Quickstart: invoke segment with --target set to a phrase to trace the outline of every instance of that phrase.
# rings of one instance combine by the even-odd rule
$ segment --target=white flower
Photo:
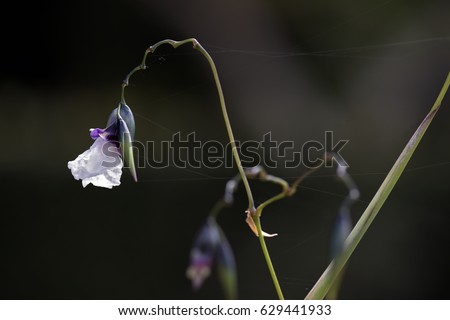
[[[111,112],[105,129],[100,128],[90,129],[90,137],[95,140],[90,149],[81,154],[74,160],[68,162],[68,167],[76,180],[81,180],[84,188],[91,182],[94,186],[109,188],[120,185],[120,180],[122,173],[122,169],[125,161],[134,180],[137,181],[132,145],[135,131],[135,123],[133,114],[130,108],[125,104],[121,102],[118,107]]]
[[[114,143],[107,140],[101,136],[99,136],[90,148],[90,149],[81,154],[74,160],[68,162],[68,167],[76,180],[82,180],[83,187],[86,187],[90,182],[95,186],[109,188],[120,185],[120,180],[122,173],[123,162],[119,150]]]

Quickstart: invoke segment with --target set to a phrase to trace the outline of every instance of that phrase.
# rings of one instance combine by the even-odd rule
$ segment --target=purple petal
[[[95,140],[100,137],[100,135],[104,133],[105,131],[105,130],[98,128],[94,128],[96,129],[90,129],[90,134],[91,138]]]

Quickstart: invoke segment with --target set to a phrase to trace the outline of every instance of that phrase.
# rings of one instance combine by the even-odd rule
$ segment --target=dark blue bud
[[[122,152],[122,156],[129,169],[134,180],[137,181],[137,177],[134,160],[133,150],[132,143],[132,139],[130,131],[124,119],[119,119],[119,134],[120,148]]]
[[[120,103],[120,116],[125,122],[128,128],[130,134],[131,140],[134,140],[135,130],[135,123],[134,116],[130,108],[125,104]],[[108,119],[107,126],[108,127],[114,124],[115,123],[119,120],[118,113],[118,108],[115,108],[111,113]]]

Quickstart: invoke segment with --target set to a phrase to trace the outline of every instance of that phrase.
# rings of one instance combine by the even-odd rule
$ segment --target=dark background
[[[89,186],[84,190],[67,169],[67,163],[91,145],[88,128],[103,127],[110,112],[119,102],[121,80],[139,62],[147,46],[166,38],[180,39],[195,37],[212,53],[220,74],[237,140],[258,140],[269,130],[276,141],[294,140],[297,147],[312,139],[323,141],[324,131],[333,130],[337,139],[350,139],[343,152],[363,196],[351,212],[356,222],[408,140],[433,103],[449,70],[450,42],[449,1],[232,1],[169,1],[15,2],[2,10],[2,33],[0,91],[3,146],[0,156],[1,194],[0,298],[7,299],[204,299],[223,298],[215,272],[199,293],[193,293],[185,274],[191,242],[215,201],[222,195],[226,179],[234,175],[236,170],[138,169],[139,182],[135,184],[125,170],[121,186],[110,190]],[[450,227],[449,183],[450,175],[450,107],[448,96],[397,185],[352,257],[344,281],[341,297],[347,299],[448,299]],[[188,46],[174,50],[166,47],[148,60],[149,69],[133,77],[126,97],[137,118],[136,140],[168,140],[177,130],[185,134],[195,131],[199,139],[227,141],[212,76],[202,56]],[[279,232],[279,237],[267,240],[286,298],[302,299],[327,266],[329,241],[333,218],[347,191],[325,170],[306,180],[296,196],[266,208],[262,222],[267,232]],[[225,210],[219,220],[232,245],[237,259],[240,299],[270,299],[276,296],[256,238],[244,223],[246,201],[241,188],[233,208]],[[278,191],[276,187],[253,182],[255,196],[258,203]],[[295,177],[301,170],[279,168],[270,172],[285,177]],[[272,55],[278,52],[299,54]]]

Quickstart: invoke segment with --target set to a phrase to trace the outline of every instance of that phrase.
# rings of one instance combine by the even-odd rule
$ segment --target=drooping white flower
[[[95,140],[90,149],[81,154],[74,160],[68,162],[68,167],[76,180],[81,180],[84,188],[90,183],[96,186],[108,188],[120,185],[120,180],[124,163],[124,158],[135,181],[137,181],[132,146],[132,141],[134,136],[135,126],[133,114],[128,106],[120,103],[119,107],[113,110],[109,118],[105,129],[90,129],[90,137]]]
[[[95,186],[109,188],[120,185],[120,179],[122,174],[123,162],[120,155],[120,150],[116,147],[114,143],[107,140],[99,136],[88,150],[79,155],[75,160],[68,162],[68,167],[76,180],[82,180],[83,187],[86,187],[90,182]]]

